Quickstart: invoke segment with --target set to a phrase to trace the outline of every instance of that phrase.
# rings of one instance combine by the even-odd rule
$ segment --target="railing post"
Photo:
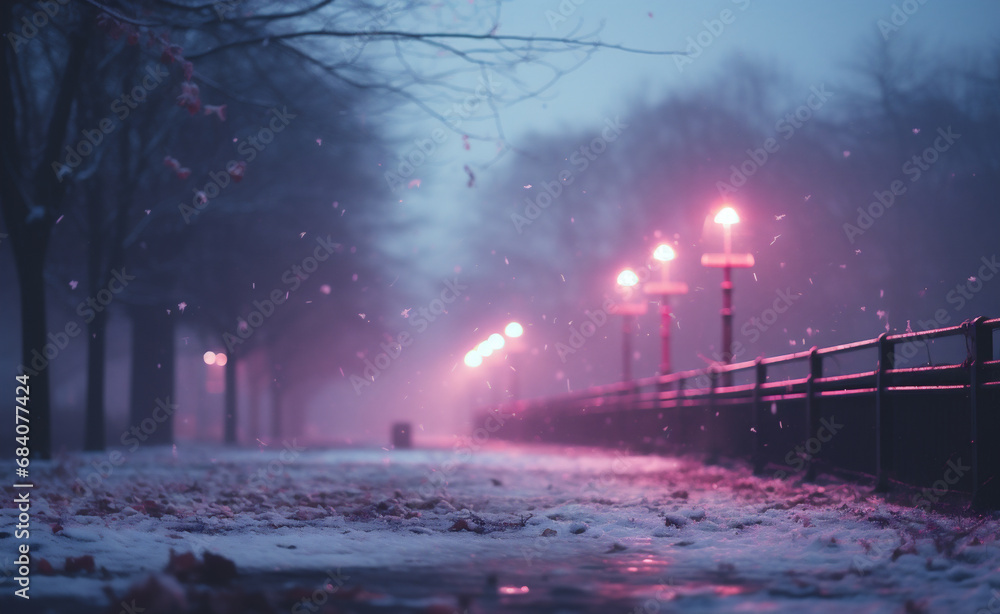
[[[876,490],[880,492],[888,492],[888,474],[892,467],[892,441],[893,435],[891,409],[888,390],[889,384],[889,377],[888,370],[892,368],[894,353],[894,345],[889,342],[887,333],[882,333],[878,338],[878,369],[876,375],[876,392],[875,396],[876,414],[876,467],[877,481]]]
[[[755,368],[755,383],[753,393],[753,428],[754,432],[753,461],[753,470],[756,475],[763,474],[766,463],[763,434],[764,416],[764,411],[762,397],[762,387],[766,380],[766,366],[760,357],[754,360]]]
[[[686,378],[680,377],[677,381],[677,393],[672,414],[664,414],[670,416],[668,427],[668,436],[669,448],[675,449],[679,452],[684,452],[683,443],[685,436],[685,416],[687,409],[684,405],[683,400],[683,396],[686,384]],[[670,440],[671,436],[673,439],[672,443]]]
[[[984,317],[978,317],[970,323],[967,333],[969,337],[969,360],[970,382],[969,392],[971,407],[972,469],[973,486],[972,507],[979,510],[1000,508],[1000,451],[996,447],[1000,441],[997,430],[999,426],[996,405],[989,402],[990,391],[984,389],[985,363],[992,359],[993,349],[993,338],[992,329],[986,326]]]
[[[715,366],[709,367],[710,387],[708,403],[707,409],[702,409],[702,415],[703,419],[700,428],[701,434],[700,439],[702,443],[702,452],[706,454],[708,464],[713,464],[717,462],[717,451],[714,441],[713,420],[716,409],[716,391],[718,387],[720,374],[718,370]]]
[[[807,431],[804,441],[809,442],[811,437],[815,437],[819,429],[819,411],[815,380],[822,377],[822,357],[818,352],[818,348],[814,345],[810,350],[808,359],[809,373],[806,379],[806,415]],[[815,455],[809,456],[805,479],[810,482],[816,479],[816,462]]]

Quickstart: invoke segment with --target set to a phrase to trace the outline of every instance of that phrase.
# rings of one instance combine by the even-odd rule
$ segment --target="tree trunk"
[[[139,426],[146,419],[154,416],[154,411],[157,407],[173,409],[175,366],[174,322],[162,306],[136,306],[131,309],[132,325],[132,368],[130,394],[130,426]],[[156,417],[167,416],[163,422],[157,422],[156,430],[147,436],[146,443],[156,445],[168,445],[174,442],[174,416],[172,411],[155,412]]]
[[[258,373],[250,374],[247,377],[249,390],[248,407],[248,422],[246,431],[247,441],[259,440],[261,435],[260,430],[260,424],[261,396],[263,393],[263,386],[260,385],[260,379]]]
[[[270,365],[271,375],[270,388],[272,395],[271,428],[271,438],[272,442],[279,442],[283,435],[282,422],[284,394],[279,370],[275,365],[272,358],[269,354],[266,359]]]
[[[105,408],[105,372],[107,309],[95,312],[95,316],[88,326],[88,353],[84,451],[103,451],[106,447]]]
[[[224,442],[228,445],[237,445],[237,379],[236,375],[237,363],[237,353],[232,350],[228,356],[228,361],[224,367],[225,371],[225,407],[224,411],[225,417],[225,437]]]
[[[21,249],[15,244],[15,257],[20,288],[20,302],[22,325],[22,358],[21,371],[29,375],[29,405],[31,428],[30,450],[35,458],[50,459],[52,455],[52,421],[48,365],[58,354],[46,352],[47,336],[47,321],[45,307],[44,256],[44,238],[37,243],[28,238]],[[58,351],[58,346],[52,344],[53,353]]]

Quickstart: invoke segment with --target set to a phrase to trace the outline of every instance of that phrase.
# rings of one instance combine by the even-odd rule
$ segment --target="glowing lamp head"
[[[219,366],[225,366],[228,361],[227,355],[223,353],[217,353],[215,356],[215,364]]]
[[[482,356],[476,350],[472,350],[467,353],[464,358],[465,365],[471,368],[475,368],[481,365],[483,361]]]
[[[487,343],[491,346],[493,350],[499,350],[503,348],[505,344],[504,338],[501,334],[494,333],[489,336],[486,343]]]
[[[478,353],[483,357],[487,357],[493,354],[494,349],[488,341],[484,341],[477,346],[476,351]]]
[[[639,280],[638,276],[632,269],[625,269],[618,274],[617,283],[624,288],[631,288],[638,284]]]
[[[666,262],[674,260],[676,257],[676,253],[670,245],[664,243],[659,245],[654,251],[653,258],[661,262]]]
[[[720,210],[716,215],[714,219],[714,223],[722,224],[726,226],[739,223],[740,219],[736,211],[731,207],[727,206]]]
[[[505,328],[504,333],[507,337],[513,338],[517,338],[522,336],[524,331],[522,325],[517,322],[509,322]]]
[[[210,365],[215,364],[216,360],[216,354],[211,351],[206,351],[203,356],[203,359],[206,365]]]

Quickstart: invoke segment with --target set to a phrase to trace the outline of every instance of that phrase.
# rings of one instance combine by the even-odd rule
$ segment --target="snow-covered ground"
[[[1000,612],[1000,546],[997,541],[1000,516],[988,518],[896,506],[869,494],[866,488],[828,478],[812,483],[754,477],[743,464],[705,465],[693,459],[634,455],[591,449],[517,446],[492,442],[472,448],[402,451],[375,449],[302,450],[289,443],[283,450],[231,450],[196,448],[141,450],[112,464],[107,454],[76,455],[49,463],[33,463],[31,602],[12,597],[16,511],[9,488],[3,498],[0,556],[6,577],[0,603],[3,612],[397,612],[859,612]]]

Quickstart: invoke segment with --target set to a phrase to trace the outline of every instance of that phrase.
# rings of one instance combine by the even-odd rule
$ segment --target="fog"
[[[631,369],[636,378],[654,375],[661,360],[656,297],[622,295],[614,280],[628,266],[645,282],[662,278],[652,250],[666,242],[677,252],[668,279],[688,284],[689,292],[672,298],[672,369],[697,369],[721,359],[719,271],[701,265],[702,254],[723,251],[723,228],[712,219],[727,204],[740,213],[731,235],[733,252],[753,254],[755,266],[734,271],[734,361],[870,339],[883,332],[930,329],[998,313],[1000,160],[1000,48],[992,31],[1000,7],[979,2],[695,3],[673,6],[567,1],[559,3],[347,3],[278,19],[272,15],[312,3],[234,2],[190,14],[174,9],[145,26],[140,2],[66,6],[45,27],[30,26],[33,9],[5,10],[5,79],[0,242],[0,367],[12,397],[17,373],[31,374],[33,400],[51,406],[52,452],[203,440],[261,447],[292,438],[314,444],[389,445],[392,423],[411,422],[417,445],[439,445],[467,432],[475,409],[510,399],[554,395],[622,379],[622,317],[607,311],[622,300],[649,304],[636,320]],[[471,368],[464,357],[513,320],[525,331]],[[384,31],[474,33],[471,39],[383,36]],[[0,453],[11,454],[12,423],[0,427]],[[342,35],[306,37],[294,34],[327,28]]]

